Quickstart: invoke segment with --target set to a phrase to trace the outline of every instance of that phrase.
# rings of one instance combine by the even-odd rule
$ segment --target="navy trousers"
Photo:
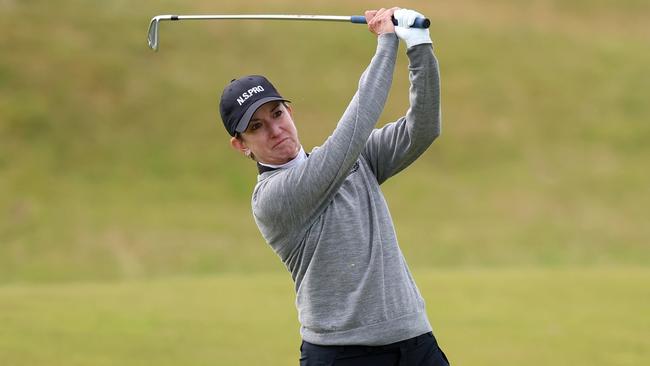
[[[449,362],[443,352],[439,347],[434,335],[431,332],[403,341],[383,346],[320,346],[303,341],[301,347],[300,366],[449,366]]]

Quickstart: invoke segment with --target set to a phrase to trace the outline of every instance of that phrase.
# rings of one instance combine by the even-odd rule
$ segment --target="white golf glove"
[[[398,9],[393,15],[398,24],[395,28],[395,32],[399,39],[404,40],[408,48],[412,47],[416,45],[428,43],[428,44],[432,44],[428,29],[410,28],[418,17],[424,18],[423,15],[413,10],[405,9]]]

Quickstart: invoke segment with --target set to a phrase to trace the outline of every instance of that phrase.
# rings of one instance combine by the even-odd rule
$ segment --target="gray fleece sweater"
[[[295,167],[261,172],[252,197],[253,214],[261,233],[289,270],[295,283],[296,299],[302,338],[308,342],[321,345],[383,345],[403,340],[431,331],[424,303],[400,250],[389,211],[379,185],[406,167],[422,154],[440,133],[439,77],[437,61],[429,43],[408,48],[410,79],[410,108],[404,117],[379,129],[374,129],[390,90],[398,46],[398,38],[392,33],[379,36],[377,50],[370,64],[361,77],[357,91],[332,134],[321,147],[315,148],[304,162]]]

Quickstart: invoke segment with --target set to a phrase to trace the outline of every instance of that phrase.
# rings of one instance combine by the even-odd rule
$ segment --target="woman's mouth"
[[[289,140],[289,137],[286,137],[282,139],[273,146],[273,150],[274,149],[286,141]]]

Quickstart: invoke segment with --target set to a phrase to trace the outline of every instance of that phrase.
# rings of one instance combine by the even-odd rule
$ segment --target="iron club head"
[[[159,24],[161,20],[171,20],[176,16],[172,15],[157,15],[151,19],[148,31],[148,43],[149,47],[155,51],[157,51],[159,47]]]
[[[159,50],[158,49],[158,34],[159,22],[158,15],[151,20],[148,31],[148,43],[149,47],[155,51]]]

